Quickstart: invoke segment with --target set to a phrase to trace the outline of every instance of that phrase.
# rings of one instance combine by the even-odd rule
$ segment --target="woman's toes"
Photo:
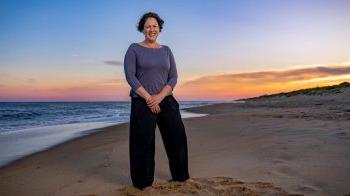
[[[191,178],[188,179],[184,182],[189,183],[194,183],[194,180]]]
[[[154,191],[154,188],[151,186],[150,186],[143,188],[142,191],[146,192],[150,192]]]

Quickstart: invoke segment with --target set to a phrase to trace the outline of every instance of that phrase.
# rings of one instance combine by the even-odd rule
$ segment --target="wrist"
[[[146,101],[150,99],[151,98],[151,94],[150,96],[149,94],[144,97],[144,98]]]
[[[158,95],[163,99],[167,96],[167,94],[162,92],[161,91]]]

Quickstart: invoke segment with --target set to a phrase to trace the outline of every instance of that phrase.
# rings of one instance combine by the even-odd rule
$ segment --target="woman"
[[[131,178],[134,186],[142,190],[152,190],[152,184],[154,180],[154,174],[155,162],[154,158],[155,148],[155,129],[157,123],[159,128],[169,161],[169,166],[173,181],[191,181],[188,171],[188,162],[187,141],[184,124],[183,124],[179,110],[179,105],[172,92],[177,82],[177,71],[174,57],[169,47],[165,45],[160,45],[156,40],[163,27],[164,22],[156,13],[150,12],[145,14],[141,17],[137,27],[139,31],[143,33],[145,38],[143,42],[131,44],[126,52],[124,60],[124,68],[126,79],[131,88],[129,95],[131,99],[130,130],[129,137],[129,144],[130,166]]]

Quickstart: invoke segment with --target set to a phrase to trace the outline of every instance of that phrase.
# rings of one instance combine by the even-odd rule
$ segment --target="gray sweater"
[[[131,97],[135,97],[140,96],[135,92],[140,86],[144,87],[147,92],[152,95],[157,94],[163,89],[166,84],[170,85],[174,89],[177,82],[177,72],[176,65],[173,54],[168,46],[164,45],[160,48],[148,48],[140,45],[136,43],[132,43],[127,50],[124,60],[124,70],[127,81],[131,88],[129,95]]]

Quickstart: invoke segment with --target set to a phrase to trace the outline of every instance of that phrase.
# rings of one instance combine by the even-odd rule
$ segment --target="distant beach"
[[[344,195],[350,193],[350,105],[350,88],[345,85],[336,91],[324,89],[307,90],[297,94],[269,96],[252,99],[245,99],[245,103],[221,103],[189,108],[185,111],[209,115],[184,119],[189,144],[189,170],[194,182],[186,184],[167,181],[171,178],[168,166],[168,162],[159,131],[156,129],[156,148],[155,195],[283,195]],[[128,122],[115,125],[106,127],[94,132],[16,161],[0,169],[0,195],[145,195],[131,186],[128,152]]]

